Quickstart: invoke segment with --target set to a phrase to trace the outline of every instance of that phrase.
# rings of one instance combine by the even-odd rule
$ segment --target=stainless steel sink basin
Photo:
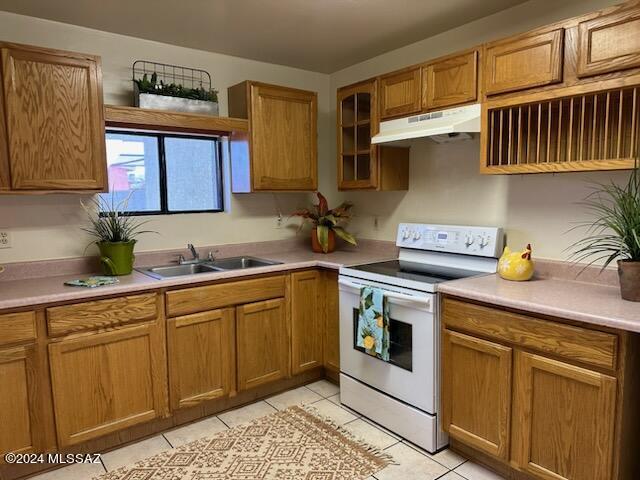
[[[198,263],[160,266],[140,269],[138,270],[145,274],[158,279],[181,276],[229,270],[247,269],[278,264],[282,263],[249,256],[243,256],[241,257],[235,257],[225,258],[213,261],[202,261]]]
[[[222,269],[211,264],[207,263],[196,263],[192,264],[173,265],[153,267],[139,270],[142,272],[152,277],[161,279],[163,278],[180,276],[191,275],[202,273],[207,273],[221,271]]]
[[[244,256],[240,257],[233,257],[216,260],[211,264],[214,266],[226,270],[232,270],[253,268],[280,264],[281,262],[272,261],[249,256]]]

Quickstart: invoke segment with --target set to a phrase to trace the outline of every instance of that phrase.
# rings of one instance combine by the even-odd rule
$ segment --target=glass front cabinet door
[[[378,110],[377,80],[370,80],[339,89],[337,93],[337,133],[338,167],[338,186],[340,190],[364,189],[375,190],[406,190],[408,185],[409,148],[402,147],[377,146],[371,143],[371,139],[377,132],[379,123]]]

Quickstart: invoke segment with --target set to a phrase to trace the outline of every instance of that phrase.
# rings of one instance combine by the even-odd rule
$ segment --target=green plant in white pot
[[[608,184],[597,184],[593,191],[582,203],[592,215],[592,219],[577,226],[586,230],[586,237],[574,244],[572,258],[579,263],[590,259],[588,266],[601,261],[603,270],[613,262],[617,261],[622,299],[640,302],[640,171],[637,161],[626,185]]]
[[[100,261],[105,274],[114,276],[127,275],[132,272],[135,257],[133,251],[138,235],[145,233],[157,233],[146,230],[142,230],[142,226],[147,223],[127,214],[126,210],[130,196],[118,202],[113,192],[109,200],[105,200],[102,196],[98,195],[92,198],[89,205],[81,203],[90,220],[90,226],[81,229],[96,239],[91,244],[96,244],[100,251]]]

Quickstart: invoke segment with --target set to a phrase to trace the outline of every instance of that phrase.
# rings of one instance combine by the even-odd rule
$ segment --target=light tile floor
[[[391,465],[366,480],[501,480],[501,477],[449,450],[432,455],[340,404],[339,388],[324,379],[304,387],[296,388],[255,403],[189,424],[125,447],[101,455],[102,464],[75,465],[36,476],[32,480],[89,480],[95,476],[189,442],[210,435],[293,405],[312,405],[322,414],[330,418],[358,437],[391,454],[398,465]]]

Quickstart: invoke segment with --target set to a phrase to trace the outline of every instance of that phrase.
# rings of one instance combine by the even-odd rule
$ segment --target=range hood
[[[433,140],[440,142],[454,138],[461,134],[480,132],[481,104],[474,104],[466,106],[386,121],[380,123],[379,133],[372,138],[371,142],[377,144],[424,137],[433,137]],[[468,135],[460,135],[460,137],[468,137]]]

